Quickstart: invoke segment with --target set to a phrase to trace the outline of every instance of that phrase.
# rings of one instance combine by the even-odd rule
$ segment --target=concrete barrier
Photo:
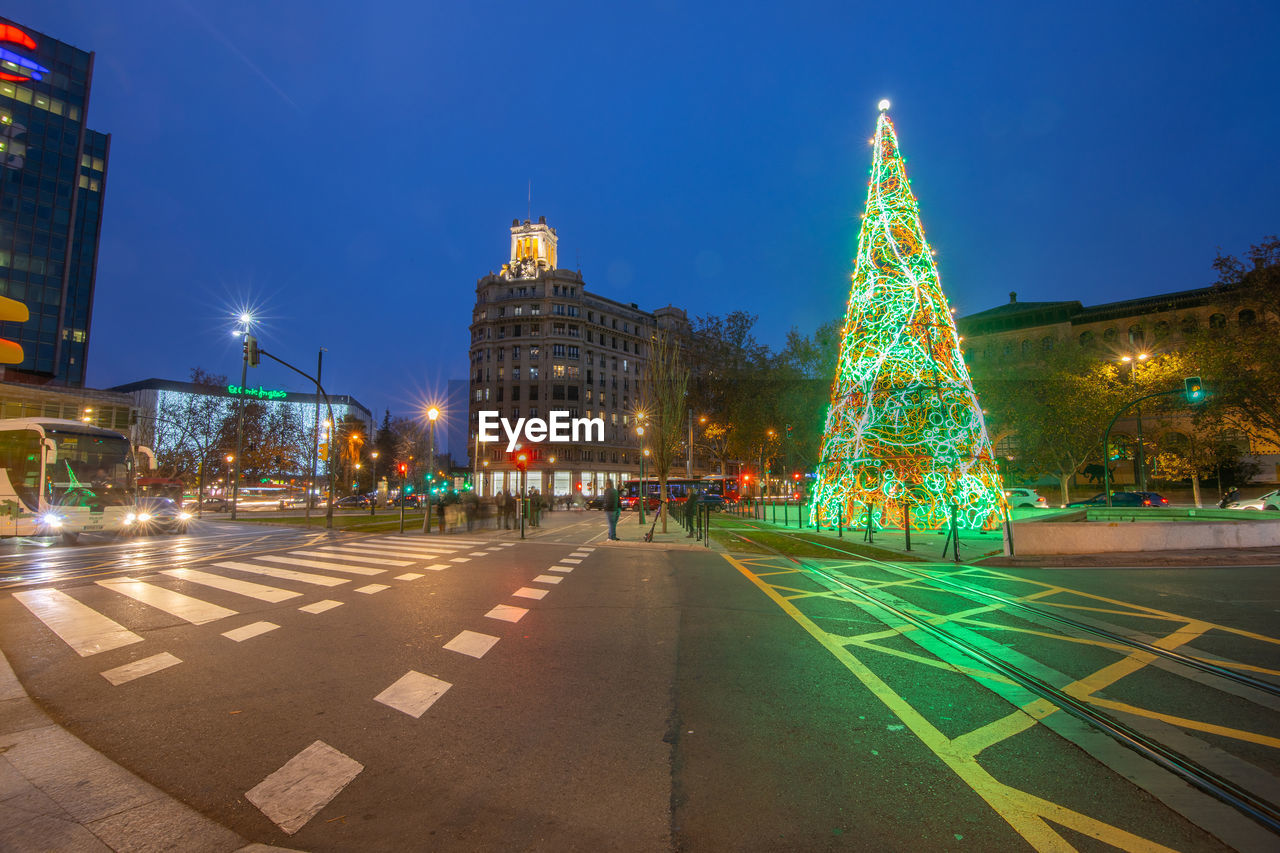
[[[1060,516],[1052,521],[1026,521],[1013,523],[1014,550],[1017,556],[1086,554],[1280,546],[1280,519],[1264,519],[1244,521],[1151,521],[1089,520],[1063,521]],[[1007,543],[1004,555],[1010,556]]]

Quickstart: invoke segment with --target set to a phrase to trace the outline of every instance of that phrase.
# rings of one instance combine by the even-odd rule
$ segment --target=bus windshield
[[[133,503],[133,478],[131,446],[124,436],[106,435],[96,432],[81,432],[65,427],[45,427],[46,436],[56,443],[55,460],[46,467],[46,497],[52,505],[126,505]]]

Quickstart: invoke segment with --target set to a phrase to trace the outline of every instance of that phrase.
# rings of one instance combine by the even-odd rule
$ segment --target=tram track
[[[1006,678],[1139,755],[1216,800],[1225,803],[1273,833],[1280,835],[1280,806],[1260,796],[1120,720],[1093,707],[1036,676],[911,611],[873,595],[847,577],[827,570],[736,531],[726,531],[756,548],[789,561],[811,576],[822,579],[829,588],[838,588],[860,601],[924,632],[949,647]],[[1159,648],[1150,644],[1036,608],[987,591],[948,581],[943,586],[958,594],[974,595],[1122,645],[1273,695],[1280,695],[1280,686],[1244,675],[1200,658]],[[931,582],[945,580],[921,571],[761,527],[754,529],[830,550],[841,556],[912,575]]]

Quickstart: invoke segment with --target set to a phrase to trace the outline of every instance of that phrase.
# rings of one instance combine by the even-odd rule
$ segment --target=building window
[[[520,381],[521,378],[520,367],[516,366],[513,366],[512,371],[512,379],[515,381]]]
[[[512,347],[512,359],[518,361],[521,356],[521,349],[519,345]]]
[[[565,364],[554,364],[552,367],[552,378],[564,378],[566,374]]]
[[[565,390],[565,386],[561,384],[552,385],[552,399],[562,401],[566,399]]]
[[[1221,329],[1226,327],[1226,318],[1224,314],[1220,313],[1215,313],[1209,317],[1209,325],[1211,329]]]
[[[1128,333],[1129,340],[1132,345],[1140,348],[1144,345],[1145,336],[1144,329],[1140,326],[1135,324],[1129,328]]]
[[[539,377],[539,368],[535,366],[531,366],[529,369],[528,379],[533,380],[537,380]]]
[[[1256,313],[1250,309],[1242,309],[1238,315],[1238,322],[1240,326],[1250,326],[1254,324],[1256,320]]]
[[[1090,330],[1087,330],[1079,335],[1079,345],[1082,347],[1088,347],[1093,345],[1095,341],[1095,336],[1094,332]]]
[[[553,349],[552,356],[556,358],[564,358],[566,354],[565,346],[561,344],[554,344]]]
[[[1112,343],[1116,340],[1117,332],[1114,327],[1106,329],[1103,333],[1103,340],[1108,343]]]
[[[540,358],[540,347],[535,345],[530,345],[528,353],[530,360],[536,360]]]
[[[1054,341],[1052,337],[1046,336],[1041,341],[1041,348],[1043,352],[1049,352],[1053,350],[1054,346]]]

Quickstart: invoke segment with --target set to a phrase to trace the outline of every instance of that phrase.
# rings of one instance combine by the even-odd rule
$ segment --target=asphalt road
[[[491,537],[349,536],[214,523],[200,535],[75,548],[0,551],[0,644],[28,691],[57,721],[122,765],[250,840],[309,850],[487,849],[582,850],[990,850],[1112,846],[1131,849],[1251,849],[1276,837],[1014,689],[968,661],[784,559]],[[939,589],[880,563],[820,561],[823,569],[987,641],[1066,684],[1088,683],[1099,700],[1127,706],[1121,713],[1196,738],[1199,757],[1274,795],[1278,719],[1275,704],[1141,661],[1104,643],[1058,636],[1047,627]],[[1276,583],[1264,569],[1029,572],[968,567],[964,581],[992,590],[1160,637],[1196,628],[1181,647],[1229,657],[1263,678],[1276,679]]]

